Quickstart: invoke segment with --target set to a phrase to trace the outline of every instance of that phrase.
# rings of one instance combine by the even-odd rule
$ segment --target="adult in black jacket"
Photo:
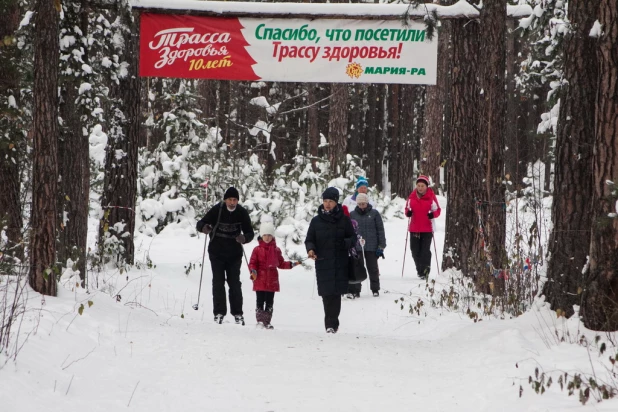
[[[233,187],[229,187],[225,193],[223,201],[212,207],[202,219],[196,225],[197,230],[210,236],[208,250],[213,276],[212,284],[213,302],[213,311],[216,323],[221,323],[227,312],[225,289],[225,281],[227,280],[229,290],[230,312],[235,318],[236,323],[244,324],[243,312],[242,308],[243,302],[240,277],[240,271],[243,254],[243,244],[251,241],[254,236],[250,218],[247,210],[238,204],[239,192]]]
[[[325,314],[325,328],[328,333],[336,333],[339,326],[339,316],[341,308],[341,295],[347,292],[348,286],[348,250],[356,245],[356,236],[350,219],[344,215],[342,207],[338,202],[339,198],[339,192],[336,188],[330,187],[322,195],[323,203],[318,209],[317,215],[311,220],[305,242],[309,258],[315,260],[316,273],[318,288],[318,294],[322,297]]]

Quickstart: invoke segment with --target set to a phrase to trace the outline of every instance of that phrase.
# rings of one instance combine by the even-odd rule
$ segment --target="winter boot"
[[[337,333],[337,330],[333,328],[327,328],[326,331],[326,333],[330,333],[333,334]]]
[[[222,323],[224,316],[225,315],[218,314],[214,316],[214,319],[215,323],[220,324]]]
[[[263,309],[259,308],[257,308],[256,311],[256,316],[257,326],[265,326],[265,312]]]
[[[274,328],[271,324],[272,317],[273,313],[273,308],[269,308],[265,311],[264,312],[264,327],[267,329],[274,329]]]
[[[379,297],[379,291],[373,291],[373,297]]]
[[[241,315],[234,315],[235,321],[236,324],[240,324],[244,326],[245,324],[244,317]]]

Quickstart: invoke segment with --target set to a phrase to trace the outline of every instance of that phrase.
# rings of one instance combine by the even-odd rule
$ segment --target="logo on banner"
[[[355,63],[351,63],[346,66],[346,74],[351,78],[356,79],[360,78],[360,77],[363,72],[362,66],[358,63],[354,62]]]

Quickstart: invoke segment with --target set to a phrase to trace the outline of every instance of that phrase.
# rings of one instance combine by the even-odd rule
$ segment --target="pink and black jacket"
[[[405,210],[406,214],[411,210],[412,214],[408,230],[413,233],[433,232],[434,230],[432,220],[428,218],[428,213],[433,212],[434,219],[440,216],[441,210],[436,196],[431,188],[427,188],[426,192],[422,197],[418,195],[416,189],[411,193],[407,201]]]

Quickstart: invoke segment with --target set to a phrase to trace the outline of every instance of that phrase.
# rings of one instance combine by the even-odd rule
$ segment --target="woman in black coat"
[[[342,207],[338,202],[339,198],[339,192],[334,186],[325,190],[322,196],[324,202],[318,209],[317,215],[311,220],[305,242],[309,258],[315,260],[316,273],[318,288],[318,294],[322,297],[325,315],[325,326],[327,333],[336,333],[339,326],[339,317],[341,306],[341,295],[346,293],[348,288],[348,250],[356,245],[356,236],[350,218],[344,215]]]

